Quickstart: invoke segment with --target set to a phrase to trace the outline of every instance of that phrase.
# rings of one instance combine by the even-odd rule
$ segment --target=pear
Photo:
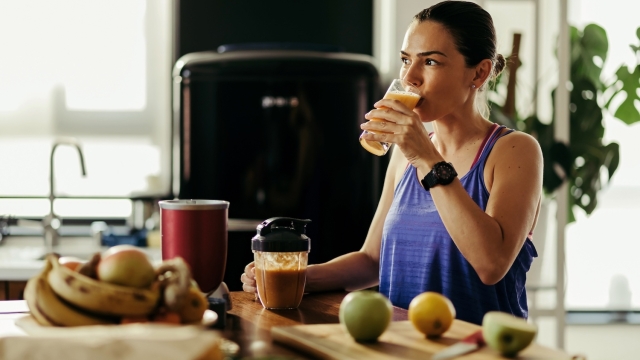
[[[529,323],[524,319],[512,315],[508,313],[496,311],[492,311],[485,314],[482,324],[482,331],[485,342],[492,348],[506,357],[515,357],[522,350],[531,344],[537,333],[537,329],[536,325]]]

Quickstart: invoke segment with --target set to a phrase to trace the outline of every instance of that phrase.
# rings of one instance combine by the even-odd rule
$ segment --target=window
[[[567,272],[568,282],[566,301],[567,309],[640,308],[640,277],[637,255],[640,251],[640,237],[638,233],[637,223],[640,218],[640,145],[640,123],[627,125],[607,114],[604,120],[606,142],[613,141],[620,143],[620,164],[610,183],[599,195],[599,205],[589,217],[577,212],[577,221],[567,226]],[[636,30],[640,25],[637,15],[640,11],[640,3],[626,0],[612,0],[605,2],[593,0],[571,0],[569,9],[570,23],[581,28],[590,23],[598,24],[606,30],[609,43],[609,53],[603,69],[603,78],[610,78],[621,64],[637,64],[634,54],[628,44],[638,44]],[[640,110],[640,103],[635,105]],[[618,103],[624,99],[618,98]]]
[[[635,225],[640,217],[640,181],[640,123],[627,125],[605,113],[605,143],[614,141],[620,144],[620,165],[611,182],[599,193],[598,208],[588,217],[579,209],[574,210],[578,220],[566,227],[566,265],[567,277],[566,306],[567,310],[617,308],[640,308],[640,276],[637,271],[636,255],[640,250],[640,239]],[[521,54],[522,66],[518,69],[517,100],[517,109],[525,115],[531,113],[535,106],[541,121],[547,122],[551,120],[553,110],[550,93],[557,85],[557,62],[555,54],[558,18],[558,3],[522,0],[484,0],[483,5],[492,14],[497,31],[499,52],[505,55],[510,55],[513,33],[522,33]],[[569,0],[569,24],[582,29],[589,23],[596,23],[607,31],[609,45],[609,52],[603,71],[603,79],[610,78],[621,64],[636,64],[635,53],[629,48],[629,44],[638,44],[636,29],[640,26],[636,14],[640,13],[640,3],[618,0],[604,2],[593,0]],[[528,281],[536,285],[555,284],[555,244],[536,244],[541,257],[534,262]],[[544,26],[535,27],[536,3]],[[536,82],[539,96],[534,103],[531,96]],[[555,226],[550,226],[546,234],[554,236]],[[618,98],[613,102],[614,108],[621,102],[624,98]],[[552,207],[550,219],[555,220],[555,206]],[[540,230],[534,240],[545,238]],[[536,40],[540,42],[538,51],[534,49]],[[541,302],[547,302],[548,297],[541,297]],[[549,295],[544,290],[540,295]]]
[[[58,146],[54,156],[55,195],[67,197],[54,203],[56,213],[64,217],[126,217],[131,211],[129,196],[166,196],[170,188],[171,71],[172,67],[172,2],[168,0],[42,0],[4,1],[0,3],[0,48],[3,54],[0,66],[0,151],[4,165],[0,182],[0,214],[22,217],[40,217],[48,213],[49,177],[49,160],[52,146],[59,137],[74,137],[81,145],[86,166],[86,177],[82,177],[78,154],[72,146]],[[70,198],[90,198],[83,201]]]

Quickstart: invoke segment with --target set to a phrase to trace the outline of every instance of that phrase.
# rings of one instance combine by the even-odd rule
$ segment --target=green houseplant
[[[619,164],[619,144],[612,142],[607,144],[603,142],[604,131],[603,120],[604,112],[608,112],[628,125],[640,120],[640,114],[633,101],[639,100],[638,91],[640,84],[640,27],[636,32],[639,44],[630,46],[639,60],[631,72],[626,65],[621,65],[612,79],[602,80],[602,67],[607,58],[608,42],[606,31],[596,24],[588,24],[582,31],[574,27],[570,27],[571,59],[570,81],[572,85],[570,97],[570,142],[568,146],[555,140],[553,118],[549,124],[543,123],[535,113],[524,116],[514,111],[506,113],[503,107],[495,102],[490,102],[492,121],[515,127],[536,137],[541,147],[544,158],[543,186],[546,194],[551,194],[565,181],[569,181],[569,222],[576,220],[573,213],[574,205],[581,208],[590,215],[597,205],[597,194],[603,188],[601,172],[606,171],[607,181],[611,179]],[[623,94],[627,95],[620,105],[613,109],[612,100]],[[500,77],[490,91],[496,92],[497,85],[504,78]],[[550,95],[554,97],[555,89]]]

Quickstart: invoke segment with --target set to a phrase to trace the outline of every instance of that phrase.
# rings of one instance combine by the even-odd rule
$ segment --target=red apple
[[[155,270],[146,254],[141,250],[134,246],[124,245],[117,245],[107,250],[103,255],[97,267],[98,280],[119,285],[140,288],[145,288],[150,286],[153,282],[155,278]]]

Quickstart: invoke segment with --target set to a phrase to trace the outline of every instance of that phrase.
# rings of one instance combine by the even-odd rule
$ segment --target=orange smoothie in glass
[[[406,91],[388,91],[383,98],[387,99],[391,99],[398,100],[406,106],[411,109],[415,108],[420,99],[421,98],[419,94],[414,93]],[[390,146],[388,143],[384,143],[377,141],[366,140],[361,137],[360,140],[361,145],[367,150],[373,154],[380,156],[385,155],[388,150]],[[371,121],[386,121],[382,119],[372,118]],[[373,131],[368,131],[375,134],[380,133]]]

